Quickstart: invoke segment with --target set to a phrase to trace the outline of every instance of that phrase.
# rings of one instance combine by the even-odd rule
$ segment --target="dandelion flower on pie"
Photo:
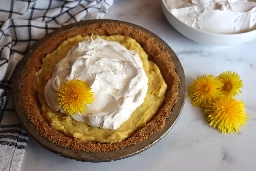
[[[62,84],[62,85],[57,92],[57,101],[61,109],[63,109],[64,113],[69,114],[74,114],[81,113],[85,112],[87,108],[86,104],[91,104],[94,100],[94,95],[89,85],[85,82],[81,80],[71,80]]]
[[[229,71],[222,73],[217,77],[219,78],[222,83],[223,81],[223,86],[221,90],[221,91],[223,95],[233,97],[238,94],[241,93],[241,89],[243,85],[239,75],[237,73]]]
[[[204,108],[208,103],[212,101],[220,95],[220,90],[223,84],[218,80],[218,78],[212,75],[202,75],[204,76],[200,76],[195,79],[188,88],[188,97],[192,98],[191,99],[191,104],[194,106],[202,107]]]
[[[209,125],[220,130],[223,133],[229,133],[238,132],[240,127],[241,126],[245,125],[245,124],[247,120],[248,116],[245,112],[244,106],[245,107],[244,103],[241,101],[237,101],[236,99],[229,97],[221,97],[221,98],[210,104],[204,112],[208,114],[208,116],[207,120],[209,121]]]

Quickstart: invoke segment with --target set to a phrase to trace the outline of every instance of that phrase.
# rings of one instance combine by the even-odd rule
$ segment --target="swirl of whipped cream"
[[[256,0],[164,0],[166,5],[171,13],[177,18],[184,23],[192,27],[203,30],[208,32],[226,34],[241,33],[251,31],[256,29]]]
[[[81,113],[73,115],[72,116],[75,120],[84,122],[94,127],[101,127],[107,129],[118,129],[122,123],[129,119],[130,115],[143,103],[148,87],[148,79],[144,70],[142,62],[138,54],[132,50],[128,50],[123,46],[117,42],[105,40],[98,38],[94,40],[90,39],[80,42],[69,50],[65,58],[59,61],[55,67],[52,77],[48,81],[44,89],[46,102],[50,107],[56,111],[61,110],[57,102],[56,92],[64,82],[74,79],[82,80],[86,82],[91,86],[95,99],[93,103],[87,106],[87,110],[86,113]]]

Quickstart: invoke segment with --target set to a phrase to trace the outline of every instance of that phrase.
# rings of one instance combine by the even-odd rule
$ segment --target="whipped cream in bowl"
[[[162,0],[162,8],[165,15],[167,19],[172,25],[175,29],[187,37],[193,40],[204,44],[226,46],[233,45],[237,45],[252,40],[256,37],[256,1],[242,0]]]
[[[119,128],[122,123],[129,119],[130,115],[142,104],[146,95],[148,87],[148,79],[144,70],[142,62],[139,55],[135,51],[129,50],[117,42],[113,41],[104,40],[100,38],[94,39],[91,38],[81,42],[71,48],[67,54],[66,57],[59,61],[55,68],[52,76],[48,81],[45,87],[45,98],[48,105],[55,111],[62,111],[57,102],[57,98],[56,93],[62,84],[67,81],[76,79],[84,81],[90,85],[95,99],[93,103],[87,105],[87,109],[85,113],[80,113],[72,115],[73,119],[86,123],[94,127],[98,127],[115,130]]]

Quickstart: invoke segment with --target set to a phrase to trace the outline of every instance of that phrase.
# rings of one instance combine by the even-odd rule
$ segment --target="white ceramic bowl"
[[[168,9],[168,8],[165,3],[165,0],[161,0],[162,9],[167,19],[174,28],[179,32],[185,36],[195,41],[203,44],[219,46],[229,46],[238,45],[252,40],[256,38],[256,30],[255,30],[248,32],[236,34],[220,34],[212,33],[197,29],[187,25],[182,22],[175,17]]]

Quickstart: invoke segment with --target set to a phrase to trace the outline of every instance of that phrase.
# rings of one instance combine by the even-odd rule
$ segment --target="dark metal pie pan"
[[[61,32],[78,27],[85,25],[96,24],[100,24],[105,22],[122,23],[146,33],[152,37],[161,44],[164,48],[170,55],[171,59],[175,66],[180,82],[177,101],[173,107],[170,115],[167,119],[164,128],[160,131],[155,133],[142,142],[138,144],[129,146],[125,148],[116,151],[102,152],[91,152],[79,151],[64,147],[52,142],[40,135],[33,124],[29,119],[26,114],[21,103],[21,97],[20,93],[21,89],[21,78],[24,71],[25,66],[27,62],[31,56],[29,52],[22,59],[17,66],[13,74],[11,79],[13,83],[13,102],[18,116],[23,126],[30,135],[36,140],[44,147],[48,150],[58,155],[72,159],[83,161],[98,162],[107,161],[111,161],[125,158],[131,156],[135,155],[151,147],[162,138],[166,135],[176,122],[182,110],[184,104],[185,92],[185,78],[183,69],[181,64],[178,58],[168,44],[156,35],[150,31],[137,25],[130,23],[122,21],[102,19],[103,20],[93,20],[83,21],[76,23],[64,26],[52,32],[39,41],[33,46],[31,50],[37,49],[44,41],[49,39],[53,36]]]

